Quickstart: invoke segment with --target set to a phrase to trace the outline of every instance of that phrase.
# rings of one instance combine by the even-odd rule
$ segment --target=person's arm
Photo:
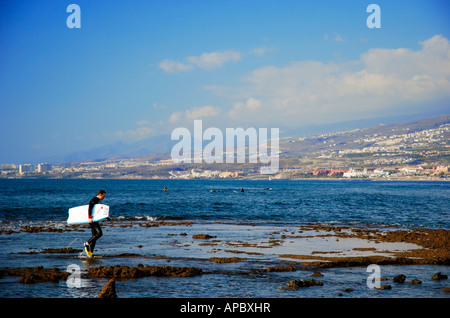
[[[89,203],[88,212],[88,218],[91,219],[92,219],[92,214],[93,206],[98,203],[98,200],[95,200],[95,197],[91,199]]]

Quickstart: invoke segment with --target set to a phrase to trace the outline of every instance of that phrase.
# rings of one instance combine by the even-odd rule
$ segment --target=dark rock
[[[315,270],[311,276],[312,277],[323,277],[323,273],[322,275],[319,271]]]
[[[34,268],[19,268],[7,269],[2,272],[2,276],[23,276],[18,281],[25,284],[31,284],[43,282],[57,282],[60,280],[64,280],[68,278],[70,274],[66,272],[63,272],[56,268],[52,268],[48,269],[41,267],[43,266],[39,266]]]
[[[247,260],[247,258],[232,257],[228,258],[224,258],[212,257],[213,258],[209,258],[208,261],[218,263],[234,263],[241,262]]]
[[[392,288],[391,285],[387,284],[386,285],[382,285],[379,287],[377,287],[375,286],[376,289],[385,290],[390,290]]]
[[[314,279],[309,279],[307,280],[290,280],[287,284],[288,289],[297,290],[298,288],[302,288],[314,286],[323,286],[323,283],[318,281]]]
[[[150,265],[143,266],[140,264],[136,267],[120,266],[120,265],[105,267],[106,266],[101,266],[94,268],[89,269],[88,274],[90,277],[107,278],[138,278],[151,276],[168,277],[190,277],[196,275],[203,275],[202,269],[198,268],[190,267],[182,267],[160,266],[148,266]]]
[[[393,282],[400,283],[404,283],[406,279],[406,276],[402,274],[401,274],[399,275],[398,275],[393,278]]]
[[[98,294],[97,298],[117,298],[117,296],[115,288],[115,279],[113,278],[111,279],[110,279],[108,283],[103,287],[102,291]]]
[[[283,266],[282,265],[278,266],[270,267],[266,268],[267,273],[268,272],[292,272],[296,271],[296,268],[292,266]]]
[[[446,275],[441,274],[441,272],[437,272],[439,273],[436,273],[432,275],[432,279],[435,280],[447,279],[449,277]]]
[[[410,281],[409,284],[410,285],[423,284],[421,283],[423,282],[418,279],[414,279]]]
[[[216,238],[216,236],[212,236],[208,234],[195,234],[197,235],[193,235],[192,238],[195,239],[207,239]]]
[[[353,288],[343,288],[345,289],[341,289],[341,291],[348,292],[350,292],[354,290]]]

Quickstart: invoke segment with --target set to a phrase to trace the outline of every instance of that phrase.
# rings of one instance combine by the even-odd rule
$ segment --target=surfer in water
[[[97,194],[98,195],[94,197],[90,200],[89,205],[88,212],[89,224],[91,228],[92,236],[84,245],[85,251],[90,259],[93,255],[94,250],[96,242],[102,235],[102,230],[100,226],[99,222],[94,222],[92,218],[92,214],[93,206],[98,203],[105,198],[106,194],[107,193],[103,190],[99,190]]]

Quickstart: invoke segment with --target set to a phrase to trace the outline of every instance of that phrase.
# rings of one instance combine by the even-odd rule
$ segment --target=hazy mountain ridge
[[[312,137],[298,138],[285,138],[288,142],[284,149],[286,152],[299,155],[309,153],[331,150],[359,149],[368,147],[376,141],[369,141],[369,137],[375,137],[380,138],[384,137],[389,138],[395,136],[418,132],[439,127],[450,123],[450,115],[446,115],[438,117],[404,123],[392,124],[382,124],[361,129],[324,134]]]
[[[294,134],[289,131],[281,132],[279,137],[283,139],[280,144],[284,152],[301,154],[319,151],[331,148],[324,146],[323,142],[333,140],[337,144],[336,149],[344,149],[347,147],[361,147],[361,144],[351,144],[356,139],[368,135],[372,135],[377,134],[387,136],[404,133],[406,128],[410,132],[414,132],[437,127],[443,124],[450,123],[450,115],[447,115],[438,117],[412,121],[404,123],[390,124],[382,124],[360,129],[346,130],[333,133],[324,134],[308,137],[290,137]],[[58,163],[64,163],[81,161],[104,160],[113,157],[124,157],[129,158],[143,156],[154,153],[162,154],[165,153],[170,154],[171,148],[177,142],[171,140],[170,135],[161,135],[152,137],[133,143],[116,142],[112,144],[83,151],[79,151],[68,154],[49,157],[41,161],[43,162]],[[302,142],[290,143],[286,146],[283,140],[294,140],[303,138]]]

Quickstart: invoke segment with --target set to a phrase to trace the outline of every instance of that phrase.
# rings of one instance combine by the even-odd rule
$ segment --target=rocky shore
[[[365,267],[372,264],[383,265],[433,265],[446,266],[450,265],[450,231],[442,229],[384,229],[372,227],[331,226],[316,224],[275,228],[259,227],[249,223],[232,223],[217,222],[197,224],[193,222],[175,221],[124,221],[107,223],[103,227],[107,231],[139,230],[160,237],[163,246],[158,246],[168,254],[147,254],[145,243],[134,246],[131,251],[121,250],[113,254],[105,253],[100,259],[86,260],[87,267],[80,277],[90,280],[108,280],[104,292],[99,292],[99,297],[120,297],[120,292],[115,293],[115,285],[117,281],[139,280],[151,277],[176,277],[180,279],[205,276],[222,275],[233,277],[238,275],[263,277],[268,274],[286,273],[286,281],[278,286],[279,290],[298,290],[310,287],[319,288],[324,285],[322,270]],[[39,265],[34,267],[1,267],[0,272],[0,280],[6,277],[19,277],[17,282],[21,284],[36,284],[46,282],[58,283],[67,280],[70,275],[64,268],[49,268]],[[76,260],[83,251],[69,246],[9,252],[10,256],[52,258],[56,260]],[[55,227],[39,225],[34,227],[27,226],[3,231],[0,236],[8,237],[18,235],[57,235],[52,233],[87,231],[86,226],[63,226]],[[414,285],[421,284],[424,278],[419,279],[407,273],[402,273],[383,280],[391,280],[393,284],[405,284]],[[428,274],[426,279],[432,281],[447,281],[447,273],[434,271]],[[346,294],[352,292],[353,286],[340,289]],[[162,262],[174,262],[176,266],[156,264]],[[380,289],[389,289],[392,284],[383,284]],[[256,239],[247,235],[260,231]],[[234,231],[246,235],[228,235]],[[192,262],[195,266],[177,265]],[[445,286],[442,291],[449,292],[449,287]],[[299,272],[298,278],[289,279]],[[338,291],[337,296],[344,295]]]
[[[420,229],[383,231],[379,229],[363,228],[354,228],[334,226],[328,226],[315,225],[300,227],[302,231],[324,231],[324,234],[318,234],[317,237],[335,237],[336,239],[355,238],[373,241],[376,244],[383,242],[389,242],[393,243],[398,242],[415,244],[421,248],[402,251],[387,251],[393,256],[378,256],[376,248],[354,248],[354,250],[367,251],[373,251],[375,255],[347,257],[318,255],[316,254],[326,254],[319,251],[313,252],[309,255],[285,254],[281,255],[281,257],[299,260],[309,260],[309,262],[302,262],[302,265],[314,267],[336,267],[367,266],[371,264],[386,265],[386,264],[395,265],[417,265],[421,264],[450,265],[450,231],[439,229]]]
[[[119,265],[106,267],[102,266],[90,269],[89,268],[88,275],[89,277],[100,278],[114,278],[118,279],[123,278],[139,278],[152,276],[165,277],[190,277],[196,275],[202,275],[203,273],[201,268],[187,267],[156,266],[152,266],[139,264],[135,267],[121,266]]]

